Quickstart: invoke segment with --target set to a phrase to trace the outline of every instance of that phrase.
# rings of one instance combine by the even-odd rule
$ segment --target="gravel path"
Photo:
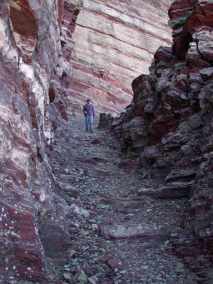
[[[140,194],[141,190],[147,189],[147,181],[142,180],[142,174],[136,170],[136,163],[129,161],[122,160],[116,141],[106,132],[97,130],[92,134],[84,133],[82,122],[76,119],[72,119],[69,128],[65,131],[58,131],[56,141],[56,149],[52,154],[52,162],[54,166],[54,173],[60,188],[60,193],[71,207],[72,216],[70,216],[72,223],[68,229],[72,236],[72,249],[70,253],[70,261],[65,265],[62,274],[64,283],[82,284],[86,283],[97,284],[173,284],[192,284],[197,283],[195,276],[173,255],[169,249],[171,239],[182,233],[181,227],[184,209],[187,205],[185,199],[174,201],[156,200]]]

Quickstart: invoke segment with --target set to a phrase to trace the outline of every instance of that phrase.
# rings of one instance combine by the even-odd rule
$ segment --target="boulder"
[[[98,128],[101,129],[110,129],[112,125],[113,119],[112,115],[111,114],[101,113],[99,117],[99,121]]]
[[[133,225],[125,224],[122,224],[118,225],[104,225],[100,227],[100,231],[103,236],[107,239],[123,239],[140,238],[145,240],[148,239],[159,239],[164,238],[169,235],[167,231],[162,228],[155,227],[151,228],[150,227],[146,228],[139,224]]]

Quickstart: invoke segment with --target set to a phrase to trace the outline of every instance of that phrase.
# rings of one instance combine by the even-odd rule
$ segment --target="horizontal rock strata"
[[[87,97],[92,98],[100,111],[118,112],[128,105],[132,97],[131,81],[142,72],[147,72],[153,55],[157,48],[161,45],[170,43],[170,31],[167,24],[167,12],[170,1],[141,1],[137,0],[125,1],[110,0],[106,1],[98,0],[93,0],[73,1],[65,1],[65,12],[63,29],[64,43],[64,50],[65,56],[68,56],[73,68],[72,77],[68,79],[67,83],[69,100],[73,111],[77,111]],[[72,40],[70,40],[70,31],[73,31]]]

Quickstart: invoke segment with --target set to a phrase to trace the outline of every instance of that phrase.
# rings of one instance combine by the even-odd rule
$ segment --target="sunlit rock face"
[[[95,0],[65,0],[65,12],[63,29],[64,43],[64,55],[69,58],[73,68],[72,78],[67,80],[68,95],[71,107],[71,111],[78,111],[84,101],[88,97],[92,98],[98,110],[113,112],[118,112],[128,105],[132,98],[131,81],[137,76],[143,72],[147,73],[154,53],[159,46],[170,43],[170,31],[167,24],[168,20],[167,14],[170,0],[158,1],[152,1],[128,0],[124,1],[112,0],[105,1],[101,0],[93,1]],[[73,32],[72,38],[68,35]]]
[[[132,85],[134,93],[134,98],[126,113],[123,113],[119,120],[114,122],[114,129],[121,140],[123,151],[130,153],[135,152],[139,153],[144,172],[150,170],[153,178],[158,180],[158,185],[166,185],[171,194],[170,198],[175,197],[177,192],[190,198],[191,207],[189,211],[191,218],[190,224],[194,234],[199,240],[208,240],[206,247],[212,255],[212,241],[213,233],[212,216],[213,210],[212,201],[213,197],[212,192],[213,182],[212,178],[213,160],[213,118],[212,114],[213,74],[213,1],[174,1],[169,11],[171,25],[173,29],[173,48],[161,48],[156,52],[149,75],[142,75],[133,81]]]
[[[53,112],[56,121],[61,124],[66,117],[63,106],[62,98],[58,94],[58,87],[60,80],[60,69],[63,69],[63,63],[60,59],[61,50],[60,35],[60,26],[62,9],[55,0],[44,1],[36,0],[25,0],[15,1],[1,0],[0,9],[0,127],[0,225],[1,232],[0,239],[1,248],[0,275],[0,283],[21,283],[13,281],[30,281],[40,283],[54,283],[54,278],[50,281],[47,276],[45,255],[46,255],[45,247],[41,241],[39,232],[41,223],[43,223],[45,212],[48,212],[50,220],[54,219],[55,224],[63,216],[65,209],[64,203],[60,210],[60,214],[56,214],[56,203],[63,203],[53,192],[53,177],[46,153],[47,144],[54,139],[54,129],[58,125],[51,117]],[[61,228],[64,222],[60,221]]]

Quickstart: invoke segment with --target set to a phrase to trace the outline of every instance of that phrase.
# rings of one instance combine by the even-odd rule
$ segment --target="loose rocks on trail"
[[[136,169],[136,163],[123,160],[118,147],[118,142],[106,131],[96,130],[94,134],[88,134],[84,132],[82,122],[76,118],[72,119],[67,129],[59,129],[56,138],[54,151],[49,150],[49,155],[54,166],[54,174],[56,181],[58,193],[66,202],[67,208],[67,238],[64,242],[67,258],[60,263],[60,250],[48,256],[51,261],[50,274],[53,269],[57,269],[63,283],[119,284],[141,284],[145,283],[168,284],[197,283],[196,275],[179,259],[172,252],[171,246],[175,238],[180,239],[184,234],[182,227],[182,223],[187,205],[187,200],[184,193],[182,198],[173,199],[169,198],[159,199],[159,193],[154,186],[142,178],[142,173]],[[55,247],[59,236],[53,234],[51,244]],[[133,165],[130,172],[125,165]],[[50,250],[51,243],[46,244]],[[163,190],[161,194],[165,194]]]

